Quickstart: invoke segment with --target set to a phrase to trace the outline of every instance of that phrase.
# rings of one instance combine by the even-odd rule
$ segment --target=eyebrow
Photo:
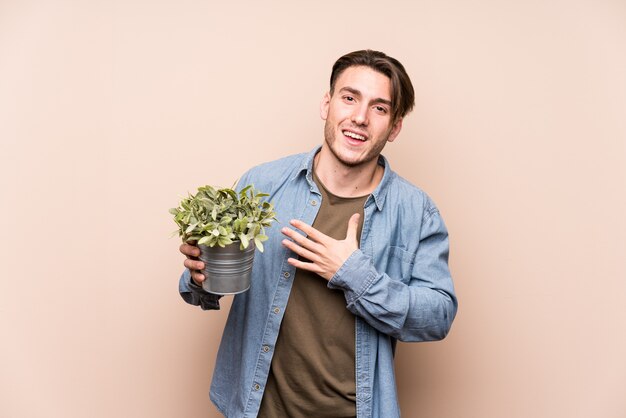
[[[344,86],[346,87],[342,87],[339,91],[346,91],[360,97],[362,96],[361,92],[358,90],[348,86]],[[391,107],[391,101],[381,98],[377,98],[373,100],[372,99],[372,103],[378,103],[385,104]]]

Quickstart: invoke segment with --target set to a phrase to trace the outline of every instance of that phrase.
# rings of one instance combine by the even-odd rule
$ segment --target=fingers
[[[348,225],[346,236],[346,240],[350,239],[357,240],[358,227],[359,223],[360,214],[358,213],[354,213],[349,220]]]
[[[283,246],[289,249],[301,257],[305,258],[313,262],[319,262],[319,256],[305,248],[289,240],[286,239],[282,241]]]
[[[204,268],[204,263],[201,261],[190,259],[189,258],[184,260],[184,266],[191,271],[198,270],[203,270]]]
[[[192,271],[191,272],[191,277],[192,279],[198,286],[202,286],[202,283],[205,279],[204,275],[200,273]]]
[[[205,279],[204,275],[200,271],[205,267],[203,262],[196,259],[200,256],[200,249],[196,246],[192,244],[188,243],[184,243],[179,246],[179,251],[187,257],[183,263],[186,268],[190,270],[191,277],[196,284],[200,286]]]
[[[285,227],[281,231],[284,235],[292,239],[296,243],[300,246],[317,253],[320,251],[320,244],[310,239],[310,237],[305,237],[296,231],[292,229]]]
[[[311,226],[297,219],[290,220],[291,225],[300,230],[304,232],[310,240],[317,242],[322,243],[329,237]]]
[[[180,245],[179,250],[181,253],[189,257],[199,257],[200,255],[200,250],[197,246],[186,243],[184,243]]]
[[[323,269],[316,264],[312,263],[304,262],[300,260],[293,258],[288,258],[288,263],[293,266],[299,269],[306,270],[316,273],[321,275],[323,273]]]

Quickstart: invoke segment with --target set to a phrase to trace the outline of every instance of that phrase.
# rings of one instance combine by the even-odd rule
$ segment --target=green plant
[[[208,186],[199,187],[197,193],[181,200],[180,204],[177,208],[173,208],[169,211],[174,217],[174,221],[179,226],[178,234],[184,242],[195,241],[199,244],[211,247],[218,246],[223,247],[237,240],[241,241],[240,248],[245,250],[252,239],[260,251],[263,252],[263,244],[268,238],[265,234],[265,228],[271,226],[272,222],[276,220],[273,204],[262,199],[270,195],[256,191],[252,185],[247,185],[238,193],[232,189],[226,188],[218,189]]]

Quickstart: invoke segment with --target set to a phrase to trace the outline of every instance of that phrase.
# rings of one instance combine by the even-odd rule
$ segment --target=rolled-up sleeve
[[[179,280],[179,292],[184,301],[195,306],[200,306],[202,310],[219,310],[220,308],[219,300],[221,296],[204,291],[201,287],[197,285],[191,280],[191,276],[189,270],[185,269]]]

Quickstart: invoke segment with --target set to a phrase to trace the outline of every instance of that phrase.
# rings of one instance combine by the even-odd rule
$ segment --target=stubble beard
[[[347,167],[354,168],[368,163],[375,159],[377,159],[387,142],[390,133],[387,133],[386,137],[377,144],[364,155],[361,159],[354,161],[348,160],[341,156],[338,151],[333,147],[337,140],[335,136],[335,130],[327,118],[325,122],[324,133],[326,143],[329,149],[336,159],[342,164]]]

